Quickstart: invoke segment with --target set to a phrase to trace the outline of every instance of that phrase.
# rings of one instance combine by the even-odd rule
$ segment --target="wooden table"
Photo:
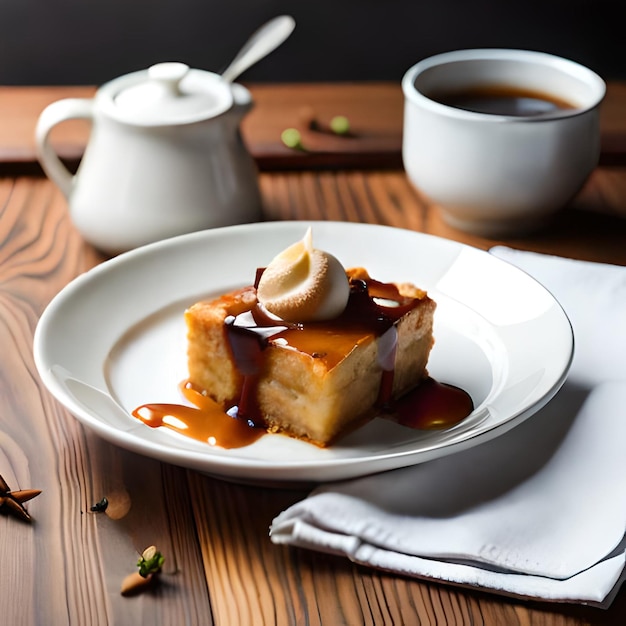
[[[75,232],[60,192],[37,171],[31,133],[38,114],[46,103],[66,95],[90,95],[92,88],[0,88],[0,427],[0,472],[12,489],[40,488],[43,493],[26,505],[33,517],[31,525],[9,515],[0,515],[0,624],[257,624],[524,624],[565,625],[626,623],[626,590],[622,590],[609,610],[523,601],[416,580],[355,566],[345,559],[271,544],[267,532],[273,516],[307,495],[303,490],[275,490],[231,484],[118,449],[83,428],[42,386],[32,359],[32,338],[38,318],[49,300],[72,279],[104,259]],[[611,84],[603,116],[603,161],[574,202],[546,230],[526,239],[489,240],[460,233],[445,225],[434,208],[409,185],[400,167],[402,97],[398,86],[389,84],[252,86],[258,106],[244,124],[245,137],[262,170],[260,176],[266,219],[330,219],[388,224],[451,238],[485,249],[497,243],[578,258],[626,265],[626,84]],[[311,106],[322,124],[339,112],[350,116],[356,136],[343,142],[331,136],[310,137],[310,153],[293,153],[280,144],[278,137],[283,126],[299,125],[304,106]],[[159,587],[131,599],[120,596],[120,581],[135,568],[138,552],[153,543],[167,556]],[[70,124],[55,139],[68,162],[80,158],[86,129]],[[91,512],[90,507],[106,495],[110,503],[107,513]]]

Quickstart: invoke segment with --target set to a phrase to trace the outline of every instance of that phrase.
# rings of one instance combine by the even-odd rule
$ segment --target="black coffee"
[[[445,105],[469,111],[488,114],[524,117],[529,117],[576,108],[573,104],[548,94],[507,86],[480,86],[457,91],[443,92],[430,94],[430,98]]]

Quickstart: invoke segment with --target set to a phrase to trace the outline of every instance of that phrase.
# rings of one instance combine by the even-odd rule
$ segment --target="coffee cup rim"
[[[510,121],[523,122],[535,122],[577,116],[597,107],[602,101],[606,92],[606,83],[597,73],[578,62],[548,53],[533,50],[498,48],[476,48],[455,50],[426,57],[409,68],[404,74],[401,84],[405,99],[433,111],[465,119],[481,119],[494,122]],[[416,87],[415,83],[419,76],[429,69],[453,63],[481,61],[527,62],[546,66],[577,79],[588,86],[591,94],[587,102],[572,109],[561,110],[539,116],[524,117],[475,112],[452,107],[437,101],[424,94]],[[566,93],[559,96],[566,97]]]

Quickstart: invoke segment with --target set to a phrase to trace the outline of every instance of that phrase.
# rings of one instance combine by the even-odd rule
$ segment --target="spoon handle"
[[[291,16],[283,15],[274,18],[255,31],[226,69],[222,74],[222,78],[227,82],[232,82],[243,72],[275,49],[287,39],[295,27],[295,21]]]

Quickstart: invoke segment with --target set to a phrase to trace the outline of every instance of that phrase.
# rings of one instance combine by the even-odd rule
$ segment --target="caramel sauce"
[[[431,430],[448,429],[465,419],[473,410],[474,406],[471,398],[468,393],[457,387],[439,382],[429,377],[409,393],[396,400],[390,410],[392,412],[394,421],[411,428],[422,430]]]
[[[256,427],[247,421],[236,416],[231,416],[223,410],[221,406],[192,386],[187,380],[178,385],[183,394],[196,408],[177,404],[145,404],[135,409],[131,414],[147,425],[154,428],[163,426],[188,437],[214,446],[228,449],[242,447],[251,444],[265,434],[265,429]]]
[[[265,428],[257,426],[251,421],[238,417],[235,409],[232,416],[224,411],[217,403],[193,387],[187,380],[180,384],[180,388],[184,395],[195,407],[176,404],[145,404],[135,409],[131,414],[150,427],[165,427],[186,436],[210,445],[227,449],[243,447],[253,443],[266,433]],[[466,392],[456,387],[438,382],[431,378],[427,378],[417,387],[381,411],[381,416],[413,429],[424,430],[441,430],[449,428],[465,419],[473,409],[472,400]]]
[[[329,370],[333,368],[351,352],[358,345],[374,337],[373,333],[365,333],[356,331],[343,333],[337,329],[307,328],[306,331],[292,330],[284,331],[272,337],[272,340],[282,340],[283,345],[289,346],[324,362]]]
[[[243,387],[239,398],[234,400],[228,412],[186,380],[179,387],[183,395],[193,406],[173,404],[145,404],[135,409],[132,415],[150,427],[166,427],[191,438],[222,448],[235,448],[250,445],[267,431],[256,400],[256,387],[264,366],[264,350],[270,343],[279,342],[324,361],[330,370],[359,344],[382,336],[404,315],[419,304],[419,298],[403,297],[394,284],[358,279],[352,281],[348,303],[342,315],[332,321],[293,324],[275,320],[256,305],[251,310],[253,321],[251,325],[237,325],[238,316],[230,316],[224,323],[234,361],[243,378]],[[428,378],[398,400],[391,399],[394,372],[392,367],[383,369],[377,404],[380,415],[412,428],[427,430],[448,428],[461,421],[473,411],[473,404],[469,394],[457,388]],[[391,302],[391,306],[381,305],[381,300]],[[396,346],[391,346],[392,357]]]

